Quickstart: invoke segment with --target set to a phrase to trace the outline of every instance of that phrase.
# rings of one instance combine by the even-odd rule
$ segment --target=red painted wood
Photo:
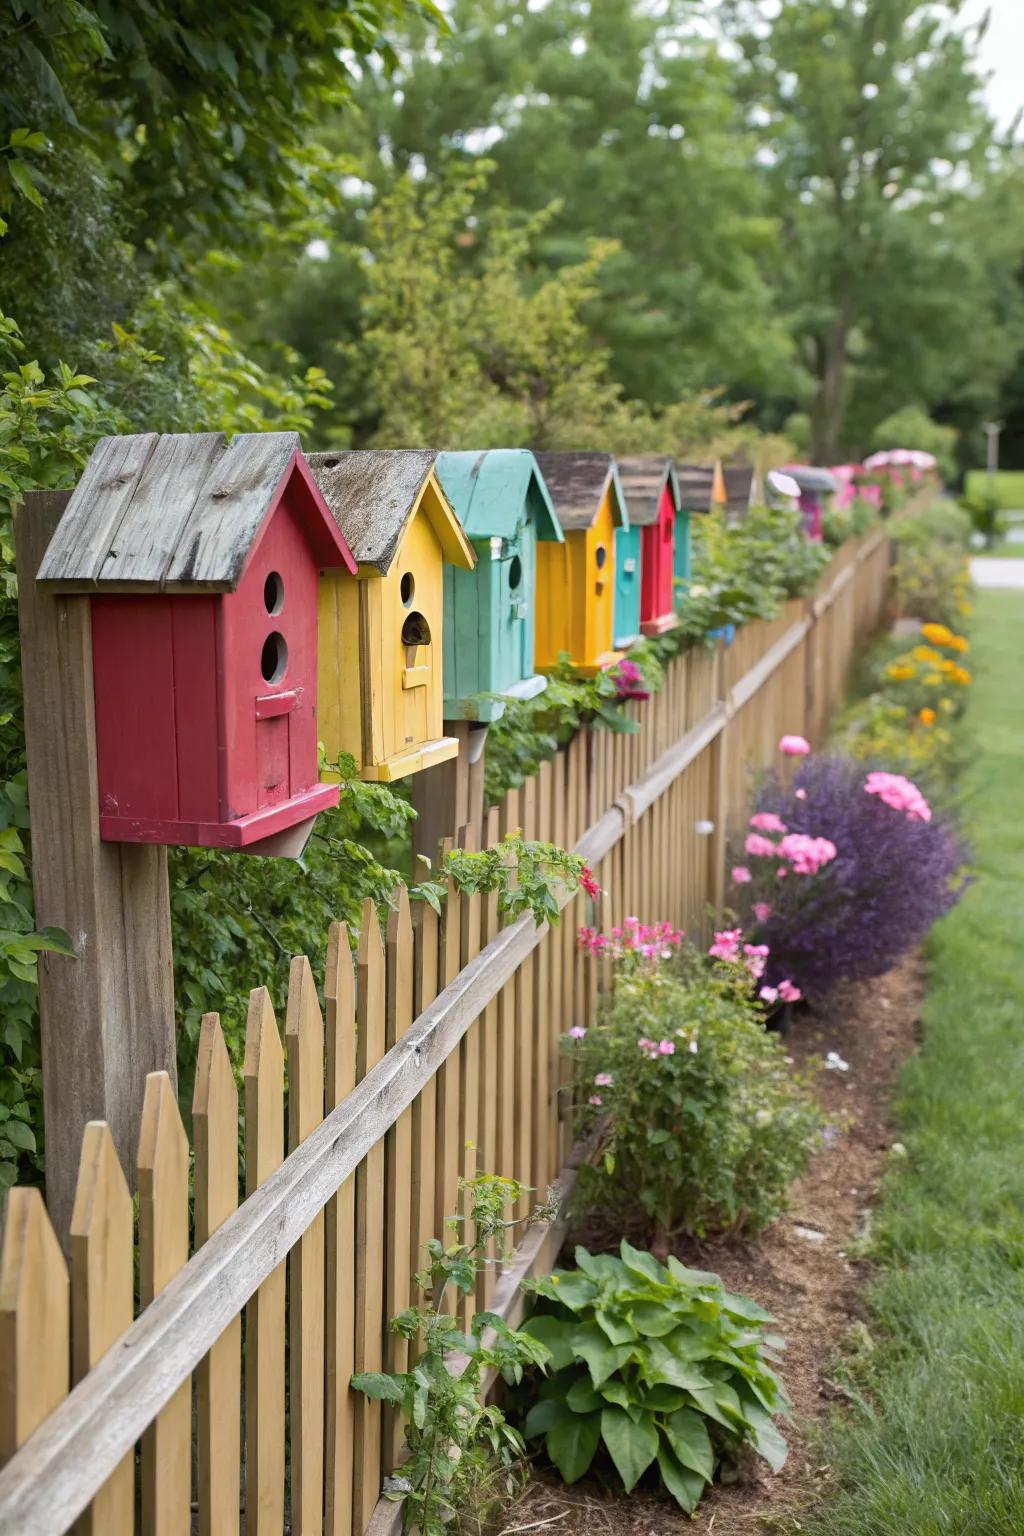
[[[673,580],[675,512],[670,486],[666,484],[662,491],[657,520],[642,529],[641,629],[646,633],[658,633],[670,625],[674,617]]]
[[[324,551],[310,543],[310,492],[306,478],[294,468],[251,550],[239,586],[232,594],[97,596],[92,602],[101,835],[106,839],[238,848],[295,824],[338,799],[335,787],[318,785],[316,706],[318,558]]]

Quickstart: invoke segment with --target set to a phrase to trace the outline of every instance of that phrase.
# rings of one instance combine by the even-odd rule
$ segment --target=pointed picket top
[[[388,913],[386,936],[386,1043],[389,1050],[406,1031],[413,1020],[413,933],[410,903],[407,888],[403,885],[398,888],[395,899],[397,904]]]
[[[358,1074],[361,1079],[384,1053],[385,957],[376,904],[367,898],[362,904],[360,934],[357,954],[358,970],[358,1011],[359,1027],[357,1041]]]
[[[314,979],[308,958],[302,955],[293,958],[290,969],[285,1031],[288,1055],[289,1079],[289,1144],[292,1151],[323,1120],[324,1027]]]
[[[70,1233],[74,1381],[80,1381],[133,1322],[133,1202],[108,1125],[103,1121],[89,1122],[85,1128]],[[102,1536],[108,1532],[132,1532],[134,1515],[134,1453],[126,1456],[82,1516],[76,1530],[82,1536]]]
[[[325,979],[326,1021],[326,1108],[331,1111],[352,1089],[355,1082],[355,1040],[356,978],[348,929],[346,923],[334,922],[329,929]]]
[[[250,1194],[284,1159],[283,1101],[284,1073],[284,1052],[270,996],[265,986],[251,990],[247,1020],[244,1065],[246,1124],[246,1193]]]
[[[0,1465],[7,1461],[67,1394],[69,1381],[69,1281],[64,1258],[38,1189],[13,1188],[8,1195],[2,1248],[0,1252]]]
[[[238,1206],[237,1156],[238,1092],[218,1013],[209,1013],[202,1017],[193,1100],[193,1120],[195,1144],[195,1222],[197,1247],[209,1237]]]
[[[140,1257],[142,1304],[147,1305],[188,1259],[188,1143],[170,1076],[165,1070],[147,1074],[137,1159],[140,1202]]]

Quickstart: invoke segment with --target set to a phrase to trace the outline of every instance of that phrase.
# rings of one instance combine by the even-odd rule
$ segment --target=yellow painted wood
[[[439,1068],[436,1081],[436,1196],[433,1233],[444,1242],[450,1237],[445,1223],[456,1211],[458,1196],[458,1180],[461,1169],[460,1115],[460,1053],[455,1049]],[[441,924],[439,985],[442,989],[455,979],[460,969],[462,897],[453,881],[449,880]],[[442,854],[452,847],[452,838],[442,842]]]
[[[189,1148],[170,1075],[157,1071],[146,1078],[138,1155],[140,1303],[144,1309],[187,1262],[189,1230],[188,1194]],[[141,1476],[143,1536],[191,1536],[191,1382],[190,1378],[183,1383],[142,1436]]]
[[[328,761],[333,763],[342,752],[350,753],[358,764],[364,761],[366,750],[363,738],[364,707],[360,625],[360,611],[363,584],[342,568],[322,571],[318,593],[318,668],[317,723],[319,739],[324,743]],[[327,770],[323,778],[336,782],[338,776]]]
[[[516,1018],[515,1051],[516,1078],[515,1177],[523,1184],[532,1188],[537,1182],[533,1165],[534,1059],[535,1055],[534,1018],[535,955],[531,953],[524,960],[515,977]],[[529,841],[537,837],[536,779],[530,776],[520,788],[520,816],[524,838]],[[528,1192],[522,1198],[514,1213],[521,1220],[528,1216],[532,1197]]]
[[[385,1314],[388,1319],[405,1310],[411,1303],[411,1272],[414,1267],[411,1252],[412,1206],[411,1170],[413,1119],[411,1106],[402,1113],[385,1138],[386,1230]],[[414,963],[412,922],[407,889],[402,885],[395,894],[396,905],[388,914],[386,937],[386,1047],[389,1051],[407,1031],[413,1019],[413,981]],[[394,1470],[405,1439],[401,1415],[389,1404],[383,1415],[384,1474]],[[385,1342],[385,1368],[400,1373],[408,1368],[409,1342],[388,1331]]]
[[[355,1362],[357,1372],[380,1371],[383,1364],[384,1261],[384,1140],[374,1146],[356,1171],[356,1237]],[[375,903],[363,902],[358,957],[357,1019],[357,1069],[360,1079],[381,1059],[385,1050],[385,961]],[[382,1405],[358,1393],[354,1407],[354,1471],[353,1522],[357,1533],[365,1531],[379,1493],[382,1444]]]
[[[199,1527],[202,1536],[237,1536],[240,1520],[241,1414],[241,1317],[231,1322],[197,1370],[197,1444]],[[195,1244],[199,1248],[238,1207],[238,1093],[218,1014],[210,1013],[202,1018],[193,1101]]]
[[[727,501],[727,495],[722,464],[721,460],[715,460],[712,486],[712,503],[716,506],[724,506]]]
[[[285,1266],[283,1262],[262,1284],[246,1307],[246,1536],[281,1536],[284,1522],[285,1444]],[[284,1053],[268,991],[261,987],[251,991],[247,1020],[244,1071],[245,1103],[245,1180],[247,1197],[284,1161]]]
[[[564,545],[548,541],[538,541],[535,649],[535,666],[541,671],[556,667],[560,654],[565,651],[578,671],[591,675],[614,664],[622,656],[613,647],[613,618],[615,575],[615,543],[611,487],[603,498],[599,512],[589,530],[566,531]],[[604,550],[604,564],[599,565],[599,552]]]
[[[354,1369],[355,1209],[355,1176],[347,1179],[325,1209],[326,1281],[325,1290],[326,1412],[325,1481],[326,1487],[325,1536],[352,1536],[352,1453],[354,1396],[348,1385]],[[355,977],[348,931],[344,924],[333,923],[329,931],[325,984],[326,1012],[326,1112],[336,1108],[356,1085]]]
[[[436,1120],[437,1078],[432,1076],[412,1104],[411,1232],[410,1246],[413,1271],[422,1268],[426,1260],[425,1244],[433,1234],[437,1179],[437,1135]],[[437,995],[439,955],[439,922],[437,913],[425,903],[419,903],[415,912],[414,1003],[415,1012],[418,1017]]]
[[[459,1135],[462,1178],[471,1181],[480,1169],[479,1155],[480,1069],[482,1019],[478,1018],[469,1027],[459,1047],[460,1110]],[[477,892],[463,895],[461,902],[461,967],[465,968],[479,953],[481,945],[482,898]],[[479,843],[475,827],[464,826],[459,830],[458,845],[467,852],[475,852]],[[465,1220],[462,1239],[468,1246],[476,1242],[476,1227],[469,1219],[469,1200],[463,1200]],[[463,1298],[463,1325],[468,1329],[476,1303],[475,1293],[470,1291]]]
[[[325,1275],[324,1212],[316,1214],[289,1256],[289,1407],[291,1494],[291,1529],[295,1536],[319,1536],[323,1528],[324,1425],[324,1281]],[[288,1073],[289,1151],[294,1151],[324,1119],[324,1029],[314,980],[307,956],[297,956],[291,961],[286,1020]]]
[[[133,1321],[133,1202],[107,1123],[91,1122],[85,1127],[70,1233],[74,1380],[80,1381]],[[76,1536],[131,1536],[135,1529],[134,1452],[127,1455],[76,1524]],[[237,1508],[237,1478],[234,1499]]]
[[[478,1140],[480,1167],[489,1174],[497,1171],[498,1120],[498,997],[489,1003],[482,1016],[480,1027],[479,1106]],[[497,891],[492,891],[483,899],[481,941],[485,945],[497,936],[500,926]],[[481,1270],[477,1287],[477,1303],[480,1308],[488,1307],[494,1294],[496,1275],[494,1263],[490,1262]],[[493,805],[485,815],[484,847],[493,848],[500,839],[499,809]],[[495,1257],[495,1245],[491,1243],[487,1257],[492,1261]]]
[[[13,1188],[7,1196],[2,1248],[0,1252],[0,1465],[4,1464],[67,1395],[70,1365],[68,1272],[39,1189]]]

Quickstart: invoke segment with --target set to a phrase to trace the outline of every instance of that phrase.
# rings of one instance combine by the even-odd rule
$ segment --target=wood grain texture
[[[29,800],[32,806],[34,911],[39,925],[61,927],[71,936],[75,958],[42,953],[38,971],[49,1212],[61,1240],[67,1243],[82,1134],[89,1120],[107,1120],[123,1168],[134,1183],[137,1143],[147,1074],[158,1069],[175,1076],[174,998],[166,849],[154,846],[102,843],[99,834],[89,599],[52,593],[36,585],[35,573],[67,499],[65,492],[29,494],[15,521]],[[117,479],[116,463],[107,470]]]
[[[200,1536],[238,1536],[240,1516],[241,1436],[241,1316],[227,1326],[197,1370],[197,1475]],[[199,1248],[238,1207],[238,1093],[218,1014],[207,1014],[202,1018],[193,1101],[195,1244]]]
[[[412,1211],[412,1183],[411,1174],[413,1121],[411,1106],[400,1115],[385,1137],[385,1316],[388,1320],[406,1309],[412,1301],[411,1271],[414,1267],[411,1251]],[[414,975],[414,954],[412,921],[407,888],[399,886],[393,898],[396,904],[388,913],[386,935],[386,985],[385,1046],[389,1051],[405,1034],[413,1021]],[[393,1471],[405,1440],[401,1416],[389,1405],[384,1412],[382,1473]],[[404,1373],[410,1356],[408,1342],[388,1330],[385,1335],[385,1369]]]
[[[102,568],[118,528],[159,439],[157,433],[103,438],[98,442],[74,491],[64,496],[66,511],[60,523],[60,536],[44,543],[45,556],[38,567],[38,580],[55,582],[72,579],[93,583]]]
[[[85,1129],[71,1228],[71,1286],[74,1349],[73,1368],[75,1382],[80,1381],[131,1324],[134,1312],[133,1273],[134,1214],[132,1198],[107,1124],[93,1121]],[[76,1526],[77,1536],[131,1536],[135,1528],[134,1453],[129,1452],[97,1495]],[[237,1510],[237,1477],[234,1498]]]
[[[276,491],[300,446],[298,433],[289,432],[239,434],[213,459],[196,499],[173,545],[161,576],[164,584],[216,585],[234,589]]]
[[[248,1302],[246,1313],[246,1536],[280,1536],[284,1522],[285,1451],[285,1246],[279,1251],[277,1264],[260,1279],[262,1283]],[[245,1103],[245,1177],[247,1201],[278,1170],[284,1159],[284,1052],[267,989],[258,987],[250,995],[246,1032],[244,1071]]]
[[[354,1395],[348,1385],[354,1369],[355,1329],[354,1297],[355,1277],[355,1178],[352,1174],[328,1202],[325,1211],[326,1276],[325,1283],[326,1422],[325,1427],[325,1536],[352,1536],[353,1430]],[[325,983],[326,1013],[326,1112],[335,1110],[356,1085],[355,973],[347,926],[333,922],[329,931]]]
[[[189,1148],[170,1076],[158,1071],[147,1077],[138,1155],[140,1307],[144,1310],[187,1262],[189,1235]],[[191,1379],[186,1376],[142,1436],[141,1471],[142,1536],[191,1536]]]
[[[371,1146],[356,1173],[355,1371],[379,1371],[383,1365],[384,1305],[384,1142],[380,1137]],[[357,1020],[357,1073],[364,1079],[385,1055],[385,959],[375,903],[363,902],[358,955]],[[356,1532],[364,1532],[377,1499],[381,1481],[382,1433],[382,1405],[358,1393],[355,1403],[353,1445],[354,1466],[353,1517]]]
[[[434,1233],[437,1171],[436,1144],[436,1077],[431,1075],[412,1102],[412,1155],[410,1252],[414,1272],[422,1267],[426,1258],[425,1244]],[[437,913],[425,903],[418,903],[414,915],[414,1012],[418,1018],[437,997],[439,968],[439,922]]]
[[[289,1257],[289,1396],[291,1527],[294,1536],[313,1536],[323,1530],[324,1423],[324,1216],[322,1210],[313,1218]],[[286,1022],[288,1074],[289,1151],[293,1153],[324,1120],[324,1029],[309,959],[300,955],[291,961]]]
[[[7,1462],[67,1395],[69,1382],[69,1285],[67,1268],[39,1190],[15,1188],[8,1193],[0,1265],[0,1465]]]
[[[479,1155],[480,1070],[482,1018],[478,1018],[470,1025],[459,1047],[459,1121],[460,1175],[466,1182],[472,1181],[478,1172],[491,1170],[482,1168]],[[481,933],[482,897],[476,892],[463,895],[461,901],[460,946],[460,966],[466,966],[480,953]],[[465,1197],[460,1202],[465,1219],[460,1240],[471,1247],[476,1241],[476,1229],[469,1217],[470,1200]],[[476,828],[463,825],[458,834],[459,847],[468,852],[476,852],[478,843]],[[462,1307],[463,1327],[469,1328],[475,1306],[475,1290],[465,1294]]]

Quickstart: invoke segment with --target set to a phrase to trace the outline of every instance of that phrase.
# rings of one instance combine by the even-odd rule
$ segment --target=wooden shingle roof
[[[750,503],[754,479],[754,470],[752,466],[744,465],[725,465],[723,471],[727,507],[731,510],[746,510]]]
[[[600,452],[541,452],[536,457],[561,526],[565,532],[586,530],[591,527],[598,515],[605,492],[611,485],[613,520],[616,526],[629,527],[629,519],[614,458],[611,454]]]
[[[296,474],[301,482],[294,501],[316,561],[320,566],[347,566],[353,573],[356,566],[307,469],[296,432],[238,435],[228,444],[223,434],[144,434],[104,438],[97,444],[46,551],[36,579],[53,585],[81,590],[232,591],[238,586],[250,551],[267,516],[274,510],[286,481]]]
[[[405,529],[422,500],[447,561],[472,570],[476,557],[434,473],[437,454],[432,450],[354,450],[310,454],[308,463],[329,509],[360,566],[367,566],[386,576],[398,552]]]
[[[712,510],[715,472],[713,465],[680,464],[676,466],[680,492],[680,502],[682,509],[691,512],[708,513]]]
[[[442,451],[437,457],[436,468],[441,485],[470,539],[513,538],[525,507],[529,507],[536,517],[537,536],[542,540],[563,542],[563,534],[536,459],[531,451],[524,449]]]
[[[672,458],[667,455],[641,455],[617,459],[618,470],[631,524],[646,526],[656,523],[664,489],[667,482],[671,492],[674,510],[679,510],[681,504],[678,480]]]

